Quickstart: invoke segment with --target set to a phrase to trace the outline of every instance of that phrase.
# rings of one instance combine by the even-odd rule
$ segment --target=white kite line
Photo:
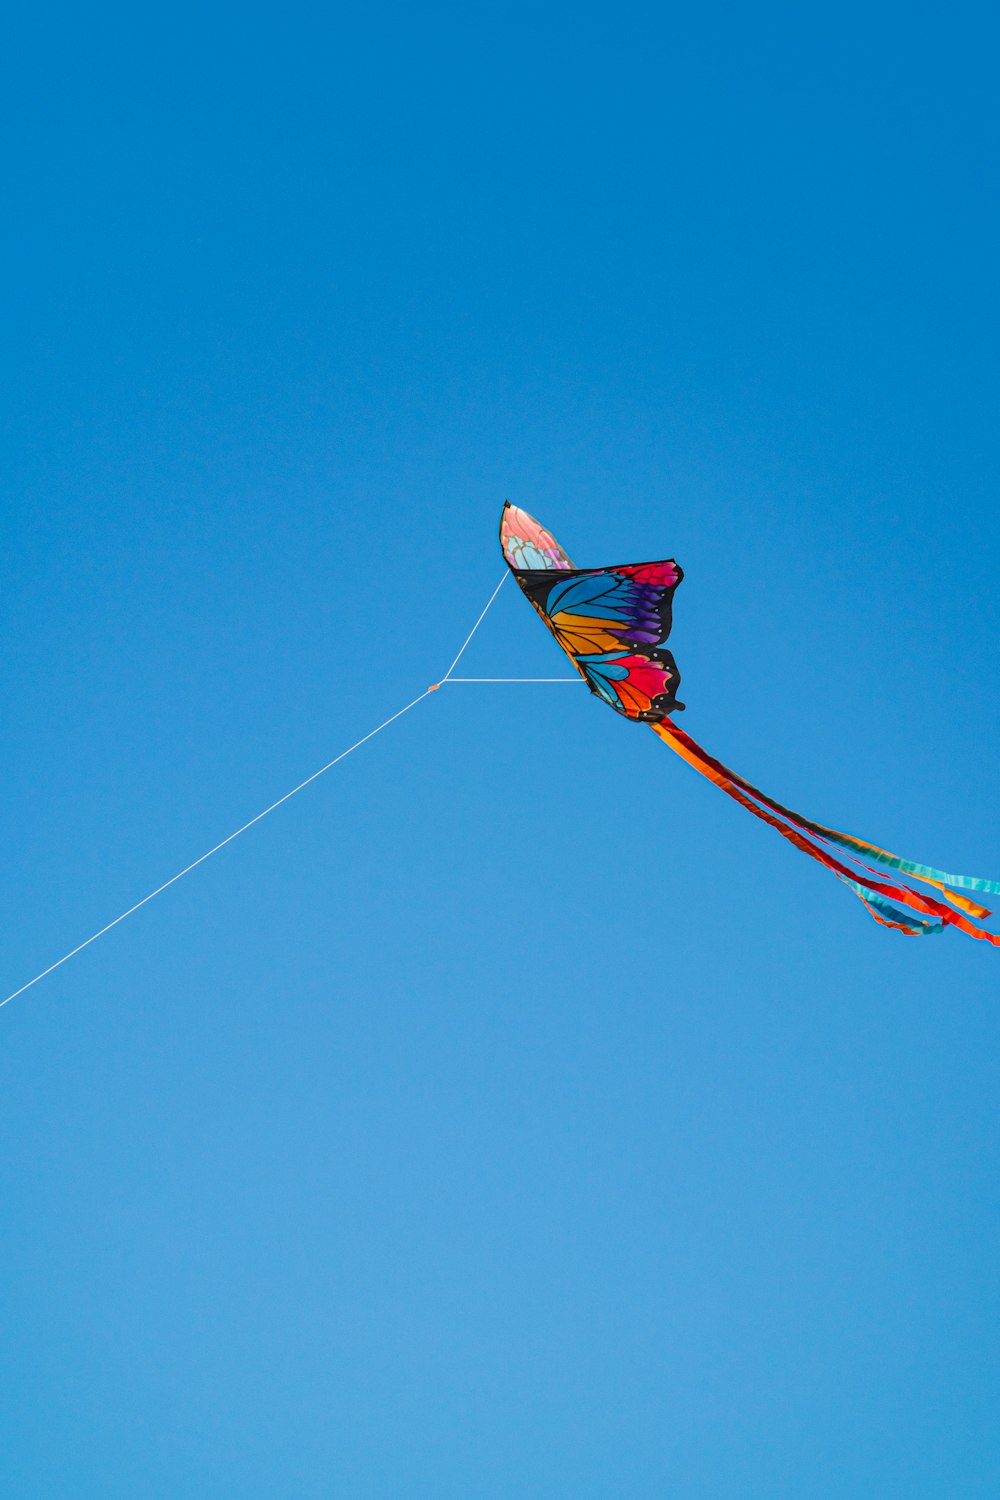
[[[0,1001],[0,1008],[8,1004],[97,940],[222,849],[385,729],[451,679],[451,674],[481,624],[510,571],[506,571],[487,602],[441,682],[430,686],[403,707],[296,786],[119,915]]]
[[[509,569],[505,569],[504,573],[447,671],[438,686],[449,680],[457,664],[482,622],[504,583],[509,575]]]
[[[1,1008],[66,962],[142,907],[246,831],[376,735],[430,694],[428,689],[280,798],[133,905],[0,1002]]]
[[[571,679],[564,677],[555,678],[495,677],[469,678],[461,677],[445,679],[451,683],[517,683],[521,684],[532,683],[543,683],[547,684],[560,683],[568,683],[572,685],[579,685],[586,680],[581,677]]]

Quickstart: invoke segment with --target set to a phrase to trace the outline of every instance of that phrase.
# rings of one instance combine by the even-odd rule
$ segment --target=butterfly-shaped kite
[[[976,924],[991,912],[961,892],[1000,894],[1000,881],[953,875],[901,858],[867,842],[810,820],[780,804],[714,758],[671,721],[670,714],[685,707],[676,697],[680,677],[673,655],[664,645],[672,625],[672,596],[684,574],[674,560],[577,570],[553,536],[530,515],[507,502],[501,518],[500,537],[504,555],[521,588],[593,692],[621,715],[647,725],[691,766],[798,848],[828,869],[861,899],[877,922],[911,936],[942,932],[949,925],[1000,947],[1000,938]],[[901,875],[938,889],[950,905],[903,882]]]

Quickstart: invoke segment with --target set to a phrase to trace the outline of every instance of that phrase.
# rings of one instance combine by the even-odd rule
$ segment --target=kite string
[[[452,683],[517,683],[521,684],[528,683],[568,683],[572,685],[578,685],[585,680],[581,677],[572,679],[563,678],[484,677],[480,678],[452,677],[448,681]]]
[[[504,583],[509,575],[509,569],[505,569],[504,573],[472,628],[447,671],[436,686],[440,686],[447,682],[497,596]]]
[[[451,678],[452,672],[481,624],[510,571],[506,570],[440,683],[431,685],[407,704],[285,794],[119,915],[0,1001],[1,1009],[89,946],[218,852],[393,723]]]
[[[182,878],[279,807],[406,713],[429,695],[429,687],[417,697],[266,808],[103,927],[68,952],[29,981],[0,1001],[0,1009],[55,970]]]
[[[434,684],[284,795],[119,915],[0,1001],[0,1009],[53,972],[222,849],[409,711],[441,684]],[[506,571],[491,595],[442,680],[447,681],[498,594],[510,570]]]

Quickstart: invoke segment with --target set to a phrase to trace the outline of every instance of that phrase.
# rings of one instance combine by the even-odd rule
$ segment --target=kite
[[[1000,937],[976,925],[991,911],[961,892],[1000,894],[1000,881],[954,875],[902,858],[867,841],[833,829],[794,812],[721,763],[672,721],[671,715],[685,707],[676,697],[681,679],[673,655],[664,644],[671,630],[673,595],[684,574],[674,559],[578,570],[549,531],[524,511],[507,501],[501,517],[500,539],[504,557],[518,584],[592,692],[623,717],[644,724],[700,774],[836,876],[861,900],[877,923],[912,937],[941,933],[948,925],[1000,947]],[[950,905],[903,882],[902,875],[938,890]]]
[[[448,682],[523,680],[455,677],[455,669],[510,572],[591,691],[623,717],[644,724],[699,773],[829,871],[857,895],[877,922],[911,937],[938,933],[950,926],[999,947],[1000,937],[976,925],[992,913],[964,892],[1000,894],[1000,882],[952,875],[899,857],[875,845],[806,818],[773,799],[713,757],[673,722],[672,715],[685,707],[676,697],[681,678],[674,657],[665,644],[671,628],[673,595],[684,574],[674,559],[577,570],[550,532],[522,510],[506,502],[501,518],[500,539],[507,568],[441,681],[432,684],[307,777],[1,1000],[3,1008],[112,930],[387,729]],[[951,906],[903,881],[902,876],[937,889]]]

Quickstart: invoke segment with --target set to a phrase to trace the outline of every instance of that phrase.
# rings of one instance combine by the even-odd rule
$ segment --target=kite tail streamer
[[[859,838],[827,827],[797,813],[763,793],[743,778],[710,756],[673,725],[675,735],[687,739],[691,747],[736,785],[789,821],[827,842],[835,843],[846,850],[852,858],[862,863],[865,858],[938,888],[951,903],[971,916],[981,918],[991,915],[989,909],[960,894],[961,889],[1000,895],[1000,881],[951,874],[900,857]]]
[[[1000,947],[1000,937],[979,927],[970,919],[990,916],[989,910],[948,887],[1000,894],[1000,882],[953,875],[903,859],[864,841],[809,820],[778,803],[707,753],[668,717],[651,726],[658,737],[698,772],[799,849],[835,874],[863,903],[877,923],[909,935],[933,935],[952,925],[970,936]],[[895,881],[864,862],[865,858],[938,888],[957,911],[932,897]],[[821,844],[833,844],[860,868],[851,869]]]

